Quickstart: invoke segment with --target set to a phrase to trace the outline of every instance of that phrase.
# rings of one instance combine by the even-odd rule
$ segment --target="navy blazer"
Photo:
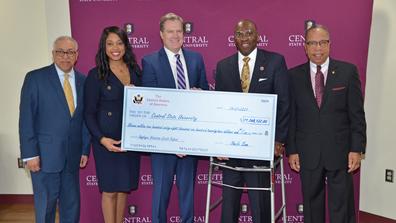
[[[45,172],[58,172],[62,171],[67,160],[67,168],[72,171],[78,171],[81,155],[89,155],[89,143],[90,139],[88,131],[83,120],[83,88],[85,76],[75,70],[75,82],[77,97],[77,105],[73,116],[71,116],[69,110],[60,80],[54,64],[27,73],[23,85],[21,93],[19,127],[21,159],[39,156],[41,163],[41,170]]]
[[[121,140],[123,106],[124,92],[124,86],[114,74],[111,71],[106,82],[104,80],[100,80],[98,76],[98,69],[96,67],[90,70],[85,85],[85,117],[88,129],[90,130],[94,140],[98,143],[103,136],[117,140]],[[141,84],[140,76],[139,76],[130,69],[130,79],[135,86],[140,86]]]
[[[172,71],[167,55],[163,47],[160,50],[154,53],[145,56],[142,60],[142,67],[143,71],[142,82],[142,86],[147,87],[174,88],[176,88],[175,80]],[[189,50],[183,49],[183,53],[186,63],[190,88],[196,87],[205,90],[209,89],[206,77],[206,72],[204,62],[202,57],[199,53]]]
[[[259,49],[257,49],[257,55],[248,93],[277,94],[277,118],[275,139],[279,142],[286,142],[288,129],[289,111],[289,95],[288,82],[287,69],[284,57],[279,54]],[[215,90],[218,91],[242,92],[241,81],[238,63],[238,53],[237,53],[218,62],[216,70],[216,81]]]
[[[366,126],[365,115],[363,107],[363,99],[358,72],[355,66],[349,63],[330,59],[329,66],[323,98],[321,107],[319,108],[316,102],[311,82],[309,62],[293,68],[289,70],[291,90],[291,115],[289,137],[288,144],[286,148],[287,154],[299,154],[301,167],[307,169],[315,169],[321,162],[326,168],[331,170],[347,168],[349,152],[365,152],[366,138]]]

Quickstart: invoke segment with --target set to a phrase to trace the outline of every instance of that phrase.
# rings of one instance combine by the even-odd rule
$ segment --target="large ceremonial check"
[[[122,133],[122,150],[140,151],[158,153],[181,154],[205,156],[238,158],[262,160],[272,160],[273,156],[276,118],[276,108],[277,96],[270,94],[253,94],[211,91],[166,89],[160,88],[125,87]]]

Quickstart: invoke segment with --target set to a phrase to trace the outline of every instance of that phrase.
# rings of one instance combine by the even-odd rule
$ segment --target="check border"
[[[201,156],[225,157],[236,158],[260,160],[273,160],[276,120],[276,107],[277,95],[271,94],[262,94],[212,91],[183,90],[159,88],[133,87],[126,86],[124,89],[124,102],[121,147],[125,150],[155,153],[182,154]],[[187,102],[193,100],[197,109],[193,111],[199,113],[207,113],[215,108],[206,108],[207,104],[204,100],[196,100],[202,98],[213,100],[218,98],[232,101],[239,105],[244,103],[242,99],[266,100],[270,102],[266,107],[260,108],[264,111],[254,112],[259,113],[252,117],[260,117],[261,112],[269,114],[269,123],[265,130],[268,134],[267,139],[263,145],[255,145],[256,149],[254,153],[249,150],[246,152],[229,152],[234,151],[232,148],[224,152],[213,147],[193,150],[186,149],[174,148],[162,148],[161,145],[168,145],[167,142],[155,142],[156,138],[151,141],[149,137],[145,142],[151,142],[146,144],[136,144],[137,146],[132,146],[126,142],[132,141],[128,137],[142,129],[135,125],[130,125],[135,121],[138,123],[145,122],[140,118],[134,117],[130,117],[130,113],[134,111],[133,108],[137,106],[132,96],[142,95],[142,104],[144,104],[148,98],[143,96],[145,95],[170,95],[171,100]],[[193,144],[194,140],[194,133],[191,137],[184,133],[183,140],[188,145]],[[212,141],[220,139],[214,134],[207,134],[207,140]],[[239,141],[233,145],[234,147],[243,146]],[[264,121],[259,119],[257,125],[263,125]],[[208,122],[208,125],[214,126],[218,125],[214,122]],[[248,105],[255,108],[251,110],[258,110],[257,105]],[[249,116],[246,120],[255,122],[258,119],[249,119]],[[177,104],[172,106],[180,107],[184,105]],[[156,111],[150,108],[150,112],[154,113]],[[170,130],[164,131],[168,136]],[[144,131],[150,131],[151,130],[143,128]],[[137,141],[142,140],[134,136]],[[226,147],[232,147],[232,143]],[[206,125],[204,122],[199,124]],[[165,125],[161,128],[166,129]],[[153,121],[151,118],[147,121]],[[219,123],[220,126],[225,123]],[[253,128],[262,128],[258,126]],[[252,137],[256,139],[261,137]],[[170,145],[175,142],[169,142]],[[146,145],[155,145],[154,147]],[[157,129],[156,132],[162,131]],[[254,123],[250,123],[252,127]],[[200,135],[197,132],[195,135]],[[201,144],[207,144],[206,142]]]

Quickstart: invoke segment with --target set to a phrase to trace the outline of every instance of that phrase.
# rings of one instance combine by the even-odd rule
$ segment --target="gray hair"
[[[184,21],[183,21],[182,17],[179,16],[174,13],[168,13],[166,14],[160,18],[160,31],[163,32],[164,30],[164,23],[167,21],[180,21],[182,25]]]
[[[327,27],[323,25],[319,24],[315,24],[313,25],[305,31],[304,38],[307,39],[307,37],[308,33],[315,29],[321,29],[325,31],[325,33],[326,31],[330,39],[330,33]]]
[[[53,49],[55,49],[57,44],[61,41],[67,40],[73,42],[76,52],[78,49],[78,45],[77,41],[73,38],[69,36],[60,36],[57,38],[56,39],[53,44]]]

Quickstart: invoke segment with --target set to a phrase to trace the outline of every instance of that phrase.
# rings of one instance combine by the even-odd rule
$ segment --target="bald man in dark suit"
[[[236,45],[238,52],[233,55],[218,62],[216,72],[216,91],[222,91],[250,93],[277,94],[277,113],[275,141],[275,155],[280,155],[283,151],[283,144],[286,140],[289,114],[289,99],[287,69],[283,55],[257,48],[258,34],[256,26],[254,22],[249,20],[242,20],[237,23],[234,33]],[[249,187],[269,187],[269,173],[249,172],[238,172],[233,170],[223,169],[223,183],[240,187],[245,185]],[[268,191],[248,190],[249,200],[251,206],[253,223],[271,223],[271,217],[270,194]],[[240,200],[243,191],[227,187],[223,187],[223,196],[221,223],[237,223],[240,211]],[[226,161],[227,166],[252,168],[255,166],[269,166],[269,161],[238,159],[218,158]]]

